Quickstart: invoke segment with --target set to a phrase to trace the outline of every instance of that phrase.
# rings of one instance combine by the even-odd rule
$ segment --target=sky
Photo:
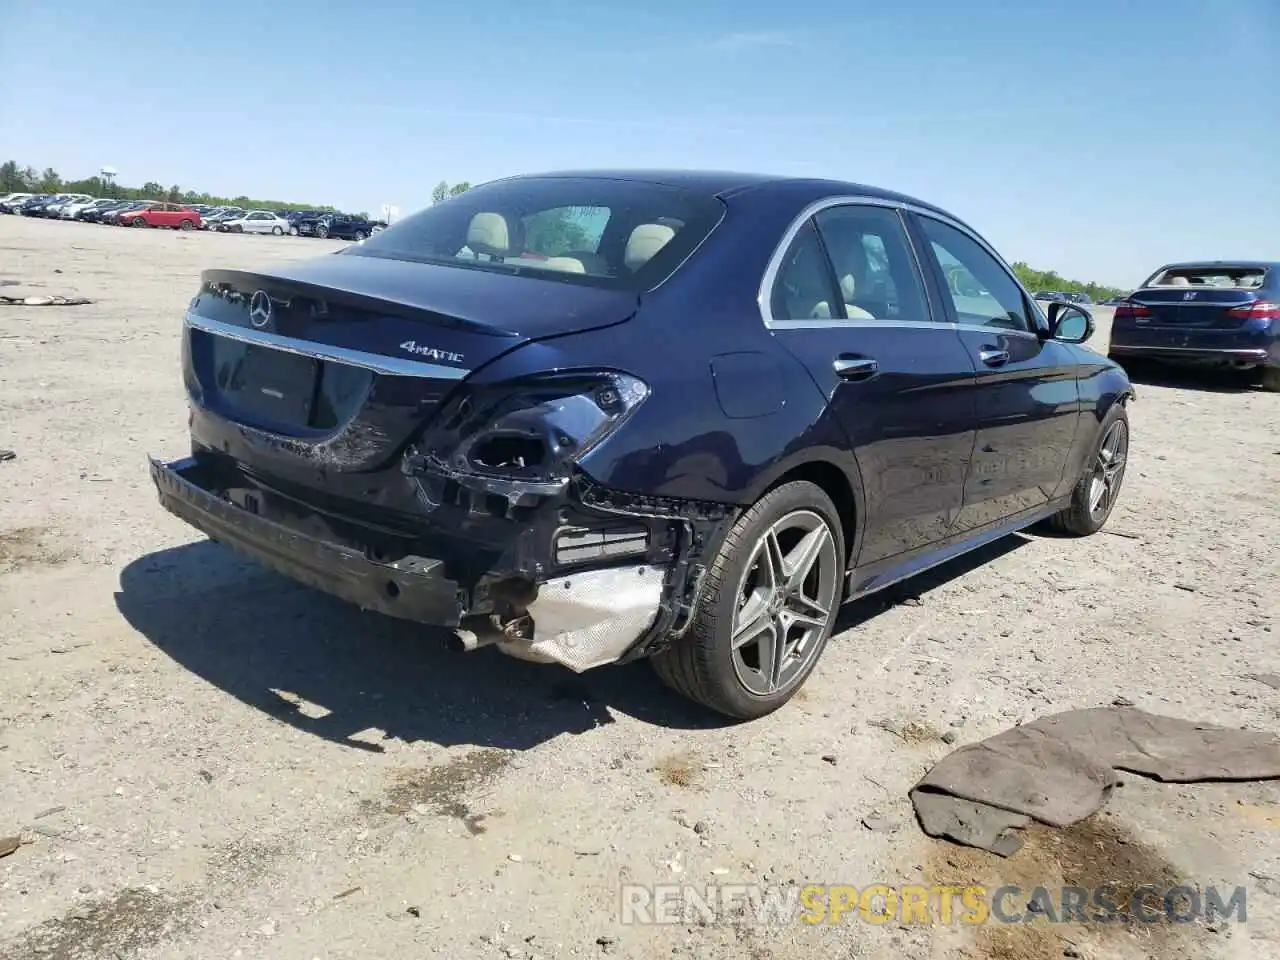
[[[1131,287],[1164,261],[1203,258],[1280,258],[1280,0],[740,0],[722,5],[671,0],[611,4],[576,0],[452,4],[407,0],[114,0],[0,0],[0,157],[78,179],[113,165],[123,185],[155,181],[209,192],[376,211],[388,202],[407,212],[427,204],[434,184],[567,168],[684,167],[828,177],[898,190],[942,206],[970,223],[1007,257],[1074,278]]]

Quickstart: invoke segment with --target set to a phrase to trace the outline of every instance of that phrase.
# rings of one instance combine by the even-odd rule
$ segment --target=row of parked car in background
[[[159,228],[316,237],[361,241],[385,228],[387,223],[357,215],[318,210],[257,210],[228,205],[186,204],[155,200],[125,200],[93,197],[82,194],[39,194],[13,193],[0,198],[0,213],[138,228]]]

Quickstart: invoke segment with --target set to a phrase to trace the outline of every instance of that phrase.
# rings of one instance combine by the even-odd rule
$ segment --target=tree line
[[[1066,279],[1053,270],[1040,270],[1030,267],[1027,263],[1019,261],[1010,264],[1025,287],[1033,293],[1041,291],[1086,294],[1096,302],[1124,293],[1123,289],[1098,283]]]
[[[337,211],[328,205],[257,199],[246,196],[226,197],[173,185],[166,188],[159,182],[149,181],[138,187],[123,186],[97,176],[76,180],[64,180],[54,168],[46,168],[40,172],[29,166],[23,167],[11,160],[0,164],[0,195],[15,192],[51,193],[83,193],[98,197],[112,197],[131,200],[162,200],[168,202],[234,206],[273,210],[296,209]],[[1052,270],[1039,270],[1019,260],[1011,265],[1022,282],[1031,292],[1046,291],[1086,294],[1096,302],[1124,292],[1117,288],[1093,282],[1068,279]],[[541,241],[536,248],[553,255],[586,247],[586,231],[572,217],[561,214],[551,221],[531,225]],[[432,204],[437,204],[471,189],[472,183],[465,181],[452,184],[442,180],[431,191]]]
[[[82,193],[97,197],[127,200],[150,200],[191,204],[201,204],[271,210],[317,210],[337,212],[337,208],[329,205],[252,198],[245,195],[227,197],[192,189],[184,189],[176,184],[166,187],[157,181],[147,181],[139,187],[125,186],[99,176],[66,180],[51,166],[39,172],[31,166],[20,166],[17,161],[10,160],[0,164],[0,195],[18,192],[49,194],[66,193]]]

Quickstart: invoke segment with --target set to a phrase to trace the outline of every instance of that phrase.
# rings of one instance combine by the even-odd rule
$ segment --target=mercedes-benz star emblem
[[[250,302],[249,317],[251,325],[255,328],[262,329],[269,325],[272,319],[272,306],[270,297],[264,290],[258,290],[253,295]]]

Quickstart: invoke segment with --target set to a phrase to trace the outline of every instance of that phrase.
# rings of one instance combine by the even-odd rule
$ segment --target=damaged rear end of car
[[[452,628],[452,646],[463,651],[492,644],[511,655],[583,670],[643,655],[679,634],[694,607],[703,551],[730,508],[624,493],[598,484],[582,464],[620,432],[652,393],[642,371],[548,360],[536,346],[599,336],[634,320],[646,290],[667,276],[716,224],[720,206],[622,184],[582,185],[549,179],[537,184],[494,185],[401,222],[353,251],[262,271],[207,270],[186,315],[182,341],[183,375],[190,406],[191,455],[174,462],[150,461],[162,506],[210,537],[297,581],[381,614]],[[572,248],[575,243],[596,250],[618,248],[613,261]],[[538,222],[553,210],[558,223]]]

